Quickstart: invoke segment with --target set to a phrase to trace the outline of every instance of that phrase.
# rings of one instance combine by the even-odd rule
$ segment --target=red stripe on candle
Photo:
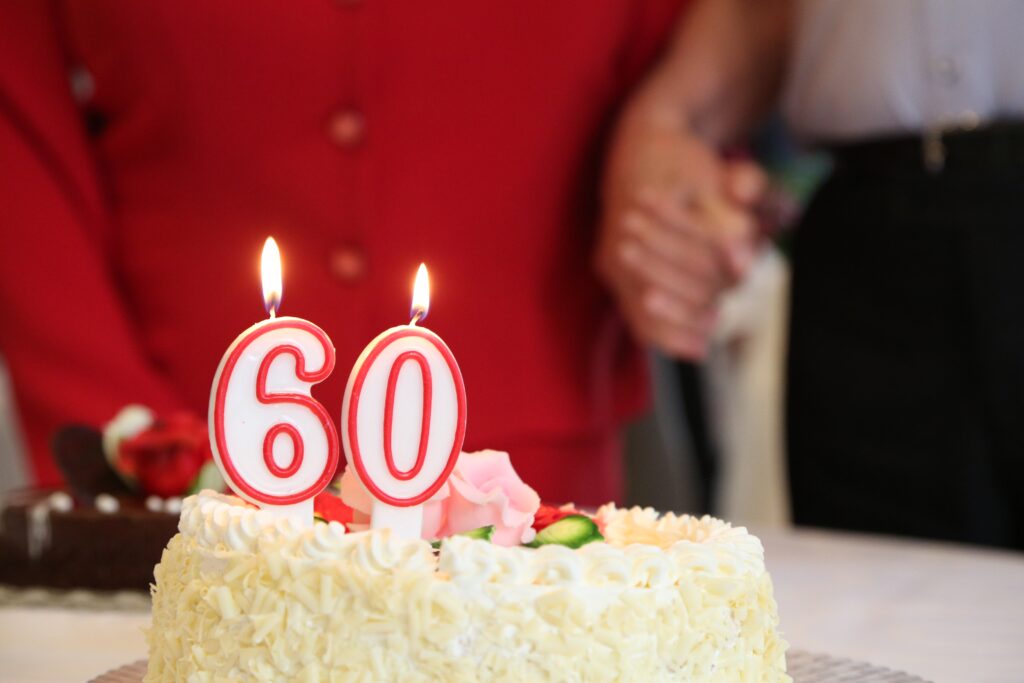
[[[419,474],[424,464],[429,440],[432,403],[432,377],[427,358],[417,351],[405,351],[396,358],[390,370],[386,392],[385,402],[383,443],[385,463],[390,474],[398,480],[407,481]],[[417,456],[414,464],[410,469],[403,471],[398,469],[394,461],[392,445],[392,432],[395,397],[399,375],[404,364],[409,361],[414,361],[419,365],[422,379],[422,414]]]
[[[304,443],[301,435],[296,427],[287,423],[281,423],[275,425],[268,430],[263,443],[263,453],[264,461],[269,471],[278,478],[288,478],[294,475],[300,468],[303,460]],[[276,438],[281,434],[285,434],[291,439],[293,446],[293,455],[289,464],[285,467],[280,467],[275,460],[273,453],[273,446]]]
[[[281,318],[264,323],[247,333],[232,349],[218,374],[214,412],[214,437],[222,470],[233,488],[257,501],[270,505],[291,505],[312,498],[326,488],[335,474],[340,457],[340,444],[337,431],[326,409],[314,399],[303,394],[269,394],[266,390],[266,383],[271,363],[278,356],[287,353],[294,356],[296,377],[302,381],[313,384],[321,382],[329,376],[335,366],[335,350],[330,339],[322,329],[308,321],[292,318]],[[239,472],[227,447],[224,424],[226,396],[232,372],[248,347],[261,336],[274,330],[287,327],[307,331],[317,339],[324,349],[325,357],[323,368],[316,372],[307,372],[305,358],[300,349],[293,345],[274,347],[264,358],[258,371],[256,386],[257,399],[262,403],[294,403],[304,406],[316,416],[323,427],[328,445],[327,460],[322,473],[310,487],[296,493],[276,495],[254,488]],[[282,425],[274,425],[268,432]],[[267,447],[264,439],[264,455]]]

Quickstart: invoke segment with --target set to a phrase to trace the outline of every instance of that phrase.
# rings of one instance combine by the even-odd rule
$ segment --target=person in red
[[[284,312],[314,321],[329,333],[337,346],[337,370],[314,393],[337,416],[348,370],[365,344],[381,330],[406,321],[412,276],[421,260],[430,267],[434,299],[429,325],[446,339],[461,363],[470,401],[466,449],[508,449],[519,472],[547,499],[594,503],[619,497],[621,479],[616,433],[621,420],[645,400],[644,376],[609,300],[590,270],[603,135],[617,105],[653,57],[678,8],[678,0],[398,3],[369,0],[318,0],[297,6],[272,0],[164,0],[142,3],[11,0],[0,6],[0,350],[9,368],[38,483],[58,483],[47,441],[55,428],[70,421],[102,424],[127,402],[144,403],[159,412],[185,409],[204,414],[217,361],[235,335],[263,316],[257,264],[263,239],[273,233],[285,254]]]

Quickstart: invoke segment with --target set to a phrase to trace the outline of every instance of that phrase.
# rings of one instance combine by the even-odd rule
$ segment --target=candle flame
[[[430,289],[428,272],[425,264],[421,263],[416,276],[413,291],[412,303],[410,312],[412,319],[411,324],[415,325],[416,323],[425,319],[429,311],[430,299]]]
[[[266,309],[269,316],[274,318],[280,305],[282,296],[282,271],[280,251],[273,237],[268,237],[263,248],[261,260],[261,270],[263,294]]]

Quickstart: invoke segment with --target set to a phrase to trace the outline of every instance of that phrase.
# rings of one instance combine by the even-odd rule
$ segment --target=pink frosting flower
[[[519,478],[512,465],[508,453],[487,450],[473,453],[462,453],[448,481],[424,507],[423,538],[430,540],[492,525],[496,528],[491,542],[500,545],[512,546],[530,542],[536,533],[531,526],[540,503],[539,495]],[[341,495],[344,502],[355,510],[354,526],[368,524],[372,498],[360,481],[353,468],[348,467],[341,478]]]
[[[508,453],[486,450],[473,453],[462,453],[449,481],[451,490],[447,505],[447,523],[443,531],[449,535],[490,525],[496,528],[491,542],[499,545],[512,546],[532,541],[535,535],[532,525],[535,514],[540,505],[540,499],[536,491],[522,481],[512,466]]]

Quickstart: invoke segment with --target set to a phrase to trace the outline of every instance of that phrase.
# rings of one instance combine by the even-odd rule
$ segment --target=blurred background
[[[1019,1],[657,0],[486,9],[466,0],[444,10],[379,8],[373,1],[321,2],[305,14],[272,4],[67,2],[10,2],[0,10],[0,220],[5,244],[0,258],[0,490],[61,486],[66,476],[51,457],[53,434],[73,423],[101,430],[128,404],[143,404],[157,417],[186,413],[201,421],[218,359],[234,335],[264,316],[256,265],[262,239],[274,233],[285,252],[284,313],[309,318],[326,329],[338,348],[338,369],[316,394],[336,416],[347,371],[368,339],[403,320],[411,275],[420,261],[430,265],[436,297],[429,322],[456,351],[472,396],[467,449],[502,448],[545,500],[648,505],[767,526],[807,525],[1020,548],[1024,389],[1024,286],[1017,265],[1024,249],[1024,87],[1016,46],[1024,16]]]
[[[783,403],[789,269],[786,232],[793,228],[799,212],[830,170],[828,153],[799,148],[779,118],[774,116],[751,138],[751,152],[772,178],[778,212],[776,246],[742,288],[732,291],[724,305],[729,323],[721,325],[711,356],[700,370],[654,349],[647,350],[651,408],[623,427],[625,474],[625,504],[698,514],[709,514],[756,527],[786,527],[792,524],[785,468]],[[6,367],[0,362],[0,494],[34,485],[16,413],[15,399]]]
[[[745,286],[731,294],[727,307],[733,327],[722,331],[703,378],[697,378],[693,364],[682,364],[656,350],[648,351],[652,408],[624,427],[627,504],[702,514],[706,513],[748,524],[784,526],[791,522],[785,472],[782,405],[789,272],[785,232],[792,228],[799,211],[829,171],[828,154],[799,148],[777,117],[764,125],[751,142],[756,157],[767,169],[779,194],[775,199],[785,205],[777,248]],[[32,484],[16,412],[15,400],[6,366],[0,363],[0,488],[3,492],[20,489]],[[750,343],[729,343],[743,338]]]

